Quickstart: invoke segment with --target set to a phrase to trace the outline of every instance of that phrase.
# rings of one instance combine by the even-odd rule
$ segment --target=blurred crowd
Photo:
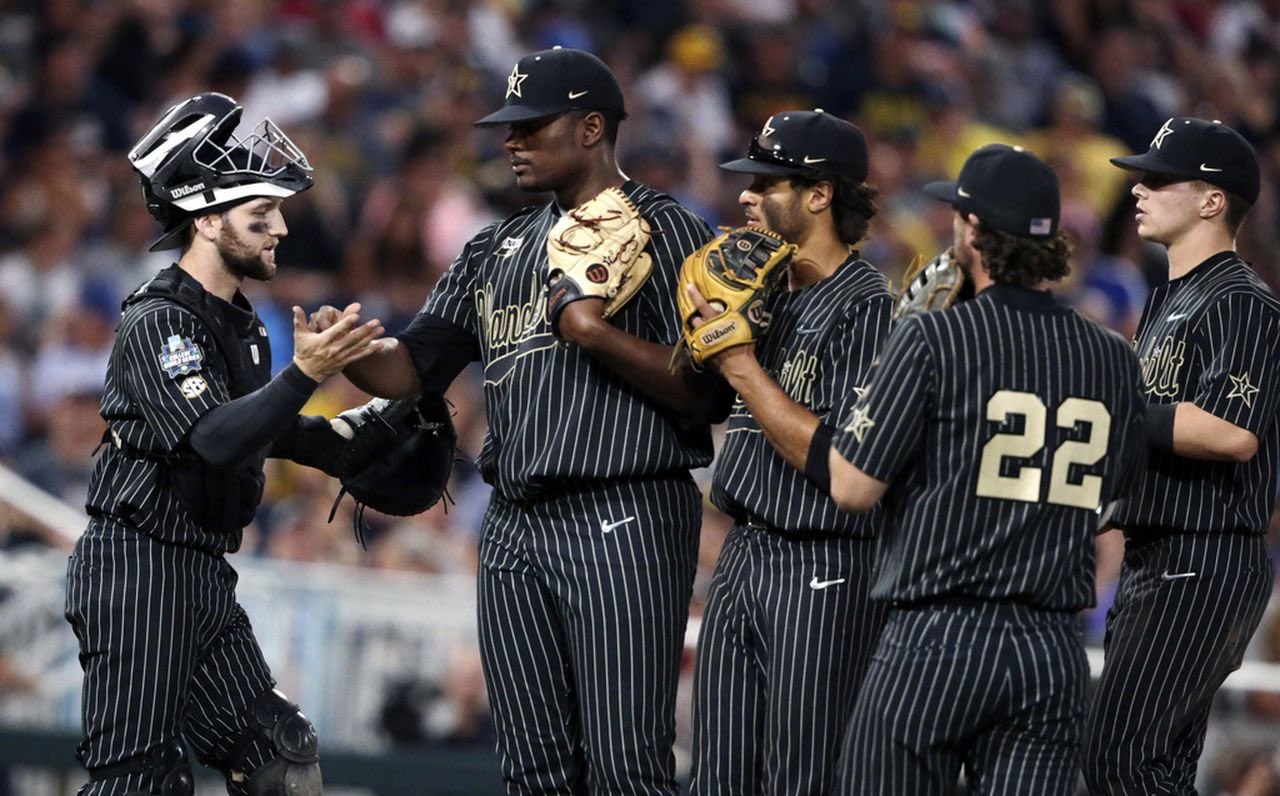
[[[471,122],[501,104],[510,67],[525,52],[561,44],[590,50],[605,58],[622,82],[630,113],[619,138],[620,163],[630,176],[665,190],[714,224],[737,224],[741,179],[717,171],[716,164],[738,154],[775,110],[821,108],[854,121],[868,137],[879,208],[862,255],[895,280],[915,254],[932,255],[950,240],[950,211],[918,190],[928,180],[954,177],[968,152],[990,141],[1024,144],[1054,166],[1064,187],[1063,224],[1075,241],[1072,274],[1060,290],[1079,310],[1131,337],[1150,286],[1164,278],[1163,254],[1137,239],[1126,177],[1107,158],[1144,150],[1160,124],[1172,114],[1217,118],[1241,131],[1257,148],[1264,169],[1263,192],[1242,232],[1239,249],[1274,287],[1280,282],[1280,0],[370,0],[0,0],[0,461],[73,504],[81,504],[102,424],[96,409],[121,298],[174,256],[145,251],[159,231],[145,209],[124,153],[170,103],[203,90],[228,92],[246,107],[242,131],[268,115],[294,139],[315,167],[316,187],[285,204],[291,234],[280,249],[278,278],[247,289],[270,330],[277,368],[290,360],[289,306],[357,301],[394,331],[405,325],[466,240],[483,225],[539,198],[516,192],[499,132],[474,129]],[[450,503],[406,522],[374,517],[368,552],[352,542],[350,501],[328,521],[337,487],[323,474],[280,463],[269,475],[269,495],[241,554],[437,572],[471,572],[475,565],[474,533],[489,495],[473,469],[464,462],[456,470]],[[469,373],[450,392],[465,457],[477,454],[485,427],[478,375]],[[59,543],[34,520],[0,517],[0,546]],[[307,412],[331,414],[365,399],[339,378],[319,392]],[[728,522],[709,508],[701,557],[707,580]],[[1118,565],[1118,543],[1101,542],[1099,591],[1105,605]],[[1263,657],[1280,658],[1275,622],[1269,628]],[[1280,721],[1280,705],[1254,707]]]

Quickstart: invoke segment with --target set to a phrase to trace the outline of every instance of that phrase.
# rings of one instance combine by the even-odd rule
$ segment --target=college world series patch
[[[170,378],[200,370],[203,360],[203,354],[199,345],[195,343],[189,338],[184,338],[173,334],[159,353],[159,364]]]

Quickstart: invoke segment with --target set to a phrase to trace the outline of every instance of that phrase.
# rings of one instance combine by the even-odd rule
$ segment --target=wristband
[[[1146,408],[1146,435],[1149,446],[1163,450],[1172,452],[1174,445],[1174,426],[1177,404],[1148,404]]]
[[[807,479],[824,493],[830,493],[830,481],[829,458],[832,440],[836,429],[830,426],[820,422],[813,434],[806,458],[804,474]]]

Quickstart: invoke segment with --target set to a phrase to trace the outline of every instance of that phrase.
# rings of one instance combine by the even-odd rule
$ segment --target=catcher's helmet
[[[234,135],[243,108],[224,93],[209,92],[192,97],[171,107],[128,153],[129,161],[141,177],[144,196],[149,212],[164,227],[164,235],[150,247],[152,251],[178,246],[181,232],[194,216],[215,213],[255,197],[287,197],[312,186],[311,167],[305,156],[273,122],[265,118],[247,138],[241,139]]]

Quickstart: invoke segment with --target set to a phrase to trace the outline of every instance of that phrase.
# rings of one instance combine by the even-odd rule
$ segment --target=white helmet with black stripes
[[[128,153],[131,165],[141,175],[143,192],[149,212],[164,227],[164,235],[149,248],[153,251],[176,247],[182,244],[182,233],[195,216],[219,212],[255,197],[288,197],[312,186],[311,166],[297,146],[269,119],[265,119],[244,139],[233,134],[242,114],[242,107],[225,94],[210,92],[194,96],[171,107]]]

